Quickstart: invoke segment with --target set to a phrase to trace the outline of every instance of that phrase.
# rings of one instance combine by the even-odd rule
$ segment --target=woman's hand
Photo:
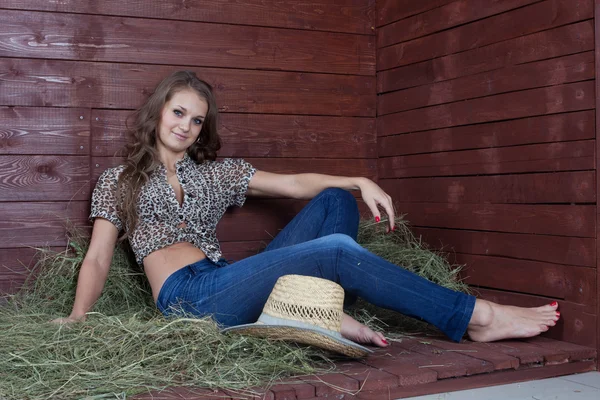
[[[381,218],[378,206],[380,206],[384,209],[388,216],[389,224],[387,231],[394,230],[395,218],[394,206],[393,205],[392,198],[375,183],[367,178],[362,178],[359,183],[359,187],[361,191],[362,198],[373,214],[376,222],[379,222]]]

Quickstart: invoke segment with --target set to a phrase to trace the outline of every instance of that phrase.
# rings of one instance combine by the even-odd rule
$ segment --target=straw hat
[[[278,279],[264,307],[261,315],[256,323],[242,325],[226,328],[222,332],[234,332],[273,339],[294,341],[319,347],[344,354],[351,357],[363,357],[373,351],[342,337],[340,333],[343,313],[344,290],[336,283],[325,279],[296,275],[285,275]]]

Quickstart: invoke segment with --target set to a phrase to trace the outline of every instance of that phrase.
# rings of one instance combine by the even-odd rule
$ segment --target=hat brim
[[[286,340],[311,345],[331,351],[337,352],[353,358],[363,358],[374,351],[347,339],[343,338],[338,332],[330,331],[316,326],[314,327],[307,326],[303,327],[297,326],[299,321],[288,321],[284,319],[270,317],[269,320],[277,319],[278,324],[267,324],[260,322],[262,315],[257,323],[241,325],[227,328],[222,330],[222,334],[231,332],[236,333],[278,340]]]

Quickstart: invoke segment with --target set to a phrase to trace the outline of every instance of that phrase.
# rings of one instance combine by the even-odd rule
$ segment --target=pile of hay
[[[123,398],[131,394],[173,386],[244,388],[265,384],[286,376],[317,373],[334,368],[332,361],[335,356],[314,348],[235,335],[221,335],[212,320],[186,318],[166,319],[158,313],[153,303],[147,282],[126,250],[117,247],[104,293],[85,322],[60,326],[48,321],[69,314],[73,303],[78,269],[86,251],[87,239],[75,236],[70,243],[70,251],[58,254],[43,251],[33,271],[34,276],[18,294],[7,297],[0,305],[0,398],[13,399],[72,398]],[[399,219],[397,232],[387,235],[382,232],[384,224],[361,223],[359,243],[385,258],[404,266],[442,285],[464,291],[467,287],[456,280],[458,268],[449,265],[442,257],[428,250],[411,234],[405,221]],[[356,311],[354,315],[363,321],[377,324],[382,320],[398,321],[398,314],[379,316],[380,310],[370,312]]]

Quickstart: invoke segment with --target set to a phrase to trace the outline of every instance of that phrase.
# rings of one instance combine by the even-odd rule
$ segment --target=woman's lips
[[[186,136],[172,132],[172,133],[178,140],[183,141],[187,140],[187,136]]]

